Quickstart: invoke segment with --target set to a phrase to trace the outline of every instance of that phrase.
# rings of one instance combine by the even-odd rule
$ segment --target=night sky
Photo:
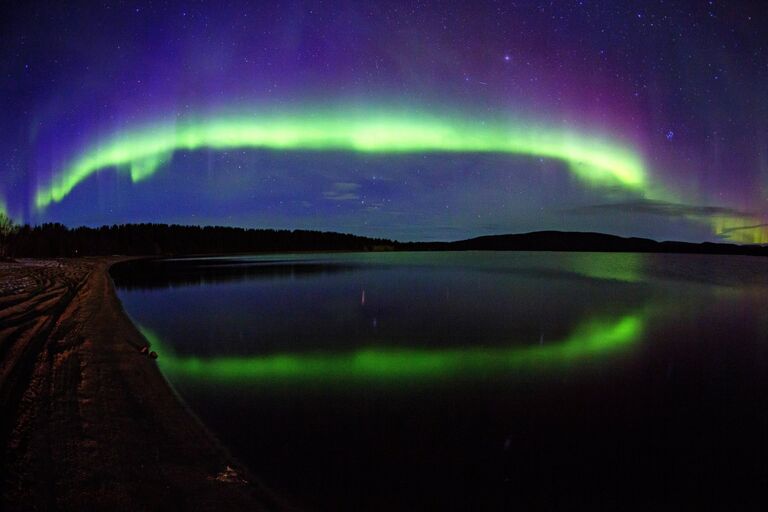
[[[0,8],[0,84],[0,206],[19,221],[95,225],[130,222],[162,222],[334,230],[406,240],[456,239],[479,235],[547,229],[586,230],[655,238],[768,243],[768,11],[763,2],[687,1],[610,1],[392,2],[353,0],[293,2],[4,2]]]

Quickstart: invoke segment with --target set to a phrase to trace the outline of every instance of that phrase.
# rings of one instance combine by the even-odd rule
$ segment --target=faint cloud
[[[386,205],[382,202],[367,202],[366,205],[364,209],[367,211],[376,212],[380,211]]]
[[[583,214],[593,214],[610,211],[622,213],[646,214],[680,218],[722,216],[745,217],[754,216],[750,213],[727,207],[690,205],[678,203],[654,200],[634,200],[630,201],[596,204],[574,208],[567,211]]]
[[[360,184],[353,182],[335,182],[332,186],[334,190],[345,192],[354,191],[360,188]]]
[[[726,234],[738,231],[746,230],[750,230],[764,228],[768,228],[768,223],[763,223],[759,224],[746,226],[732,227],[727,227],[722,229],[722,234]]]
[[[327,199],[337,201],[341,201],[360,200],[359,192],[360,186],[358,183],[350,182],[336,182],[332,184],[331,189],[323,192],[323,196]]]

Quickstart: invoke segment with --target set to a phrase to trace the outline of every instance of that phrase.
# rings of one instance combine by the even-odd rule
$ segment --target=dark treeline
[[[116,225],[93,228],[86,227],[68,228],[61,224],[44,224],[36,227],[22,226],[8,238],[6,254],[11,257],[63,257],[113,255],[174,255],[219,254],[295,251],[361,251],[390,249],[395,245],[392,241],[331,232],[288,230],[250,229],[215,226],[190,226],[155,224],[136,224]]]
[[[313,251],[374,251],[378,250],[421,251],[470,250],[539,251],[639,252],[666,253],[733,254],[768,256],[768,246],[742,245],[718,243],[659,242],[642,238],[627,238],[598,233],[546,231],[521,234],[487,236],[452,242],[402,242],[330,232],[292,230],[251,229],[215,226],[206,227],[157,224],[133,224],[106,226],[99,228],[68,228],[61,224],[44,224],[36,227],[22,226],[4,238],[4,253],[11,257],[63,257],[113,255],[189,255]]]

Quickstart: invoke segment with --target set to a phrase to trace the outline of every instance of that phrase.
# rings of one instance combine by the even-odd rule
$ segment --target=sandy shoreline
[[[120,258],[35,261],[0,264],[0,435],[3,444],[1,497],[4,510],[283,510],[287,508],[232,459],[177,398],[157,368],[156,363],[138,351],[145,341],[125,313],[117,298],[107,269]],[[228,465],[234,467],[243,483],[220,477]]]

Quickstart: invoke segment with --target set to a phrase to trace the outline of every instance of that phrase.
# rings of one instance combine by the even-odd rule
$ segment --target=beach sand
[[[139,351],[147,343],[124,312],[107,271],[119,258],[0,262],[0,436],[4,450],[0,466],[2,510],[284,510],[288,507],[233,460],[177,397],[151,359]]]

